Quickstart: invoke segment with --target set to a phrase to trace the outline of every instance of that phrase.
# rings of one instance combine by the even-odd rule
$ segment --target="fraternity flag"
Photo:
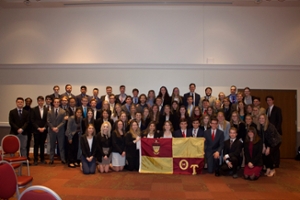
[[[140,166],[139,173],[151,173],[174,174],[200,174],[202,170],[204,163],[204,138],[196,138],[191,137],[187,138],[141,138],[140,161]]]

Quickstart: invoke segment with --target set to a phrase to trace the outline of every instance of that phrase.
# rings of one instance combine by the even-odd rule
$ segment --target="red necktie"
[[[211,138],[212,136],[212,141],[214,141],[215,137],[215,133],[213,129],[212,135]]]
[[[182,137],[186,138],[184,137],[186,137],[184,130],[182,133]]]

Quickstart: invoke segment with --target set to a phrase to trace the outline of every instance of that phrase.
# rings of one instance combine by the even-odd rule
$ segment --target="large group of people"
[[[178,88],[174,87],[171,96],[165,86],[161,86],[157,96],[154,90],[149,90],[147,94],[139,94],[138,88],[132,89],[132,95],[127,95],[125,85],[119,86],[119,95],[114,95],[111,86],[106,86],[106,94],[99,97],[99,89],[94,87],[92,96],[87,96],[87,86],[80,86],[80,94],[76,96],[72,94],[72,85],[68,84],[65,87],[65,93],[59,94],[60,87],[56,85],[53,89],[54,93],[45,97],[37,96],[37,107],[31,108],[32,99],[19,97],[16,100],[16,108],[9,112],[9,121],[11,128],[11,134],[15,134],[20,139],[21,147],[21,155],[29,158],[29,149],[32,134],[34,141],[34,152],[33,165],[46,164],[44,152],[46,142],[49,152],[49,164],[53,166],[56,147],[62,164],[66,164],[71,168],[81,167],[84,174],[93,174],[97,170],[103,174],[110,170],[121,171],[125,168],[129,170],[139,170],[139,149],[138,145],[141,138],[160,138],[205,137],[205,157],[208,173],[213,173],[217,176],[230,174],[236,179],[239,170],[244,167],[244,179],[257,180],[265,167],[265,176],[274,176],[276,167],[279,167],[280,161],[281,128],[282,118],[280,108],[274,105],[274,98],[268,95],[265,99],[268,105],[267,109],[260,106],[260,98],[252,96],[250,88],[246,87],[243,93],[237,91],[236,86],[231,86],[228,97],[221,91],[217,97],[212,96],[212,87],[207,87],[202,97],[196,93],[196,86],[193,82],[189,86],[189,91],[182,96]]]

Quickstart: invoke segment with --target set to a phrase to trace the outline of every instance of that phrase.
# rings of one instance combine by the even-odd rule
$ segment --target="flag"
[[[151,173],[174,174],[200,174],[202,170],[204,163],[204,138],[194,138],[191,137],[187,138],[155,138],[157,139],[149,138],[141,138],[140,161],[140,166],[139,173]]]

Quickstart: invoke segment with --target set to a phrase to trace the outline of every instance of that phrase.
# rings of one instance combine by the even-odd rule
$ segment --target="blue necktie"
[[[87,110],[86,106],[85,108],[84,106],[84,118],[86,118]]]

